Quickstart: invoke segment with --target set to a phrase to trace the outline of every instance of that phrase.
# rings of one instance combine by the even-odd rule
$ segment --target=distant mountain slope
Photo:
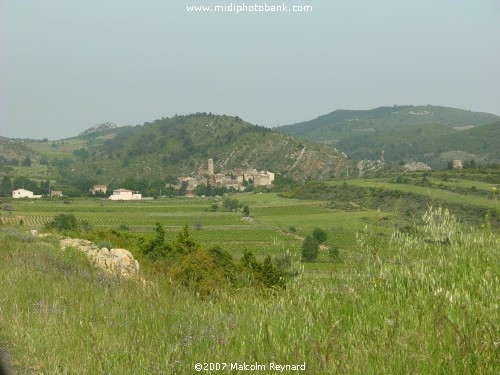
[[[0,164],[12,164],[14,160],[20,163],[24,160],[29,156],[32,162],[37,162],[42,159],[42,155],[28,146],[23,143],[23,142],[7,138],[0,136]]]
[[[426,160],[436,165],[443,164],[444,152],[458,150],[466,151],[466,155],[476,155],[480,159],[493,161],[496,157],[492,149],[494,143],[500,141],[493,125],[489,131],[483,130],[492,137],[488,143],[483,138],[481,128],[486,124],[490,124],[500,120],[498,116],[490,114],[445,107],[431,106],[395,106],[393,107],[382,107],[364,111],[338,110],[310,121],[278,127],[278,131],[304,138],[309,140],[332,145],[356,159],[379,159],[384,150],[386,161],[411,160]]]
[[[77,143],[84,141],[82,149],[75,152],[76,160],[65,167],[66,175],[73,173],[103,182],[120,181],[127,177],[150,180],[160,180],[194,172],[201,167],[206,167],[207,158],[213,158],[215,169],[254,167],[259,170],[268,170],[300,180],[307,178],[332,178],[345,163],[345,158],[333,148],[312,143],[279,133],[268,128],[253,125],[235,117],[206,114],[195,114],[161,119],[141,126],[116,128],[71,139],[67,141]]]
[[[371,134],[363,134],[346,138],[336,143],[336,147],[343,150],[349,150],[351,157],[355,159],[369,159],[373,160],[381,158],[382,151],[384,151],[384,159],[390,161],[398,161],[406,158],[417,157],[423,154],[439,151],[434,148],[434,139],[448,136],[458,132],[452,128],[442,125],[430,124],[422,125],[400,126],[388,132],[374,132]]]
[[[96,133],[101,133],[109,130],[118,128],[116,124],[109,122],[105,122],[107,123],[101,123],[87,129],[79,134],[79,136],[84,136],[93,135]]]
[[[493,162],[500,163],[500,120],[496,122],[455,133],[445,137],[435,138],[429,146],[439,150],[443,153],[461,151],[470,154],[473,159],[482,162]]]
[[[369,133],[387,131],[402,126],[422,124],[437,124],[452,127],[475,126],[494,122],[500,119],[495,115],[452,108],[435,106],[395,106],[393,107],[381,107],[369,110],[338,110],[309,121],[276,127],[276,129],[284,133],[302,137],[314,141],[338,140],[364,132]]]
[[[397,161],[401,160],[414,161],[421,161],[432,164],[436,167],[443,167],[449,159],[474,159],[481,162],[500,162],[500,149],[498,145],[500,141],[500,121],[490,124],[478,126],[468,130],[460,131],[441,125],[429,124],[398,127],[389,132],[382,132],[369,135],[362,135],[345,139],[335,144],[337,148],[343,150],[349,150],[351,156],[356,159],[379,159],[384,150],[384,160],[389,161]]]

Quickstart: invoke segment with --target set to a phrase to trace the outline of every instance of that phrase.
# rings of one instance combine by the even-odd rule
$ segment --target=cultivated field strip
[[[483,197],[469,195],[467,196],[457,193],[444,190],[437,188],[394,183],[387,183],[386,181],[364,180],[350,180],[348,184],[363,187],[373,187],[389,191],[394,190],[406,193],[413,193],[427,197],[431,200],[439,199],[440,200],[447,204],[456,204],[461,205],[466,204],[471,206],[475,206],[487,208],[495,208],[497,202],[493,199],[490,199]],[[327,183],[331,185],[341,185],[341,182],[336,181]]]
[[[211,227],[226,226],[250,226],[251,224],[247,221],[241,220],[241,215],[235,214],[227,214],[213,215],[209,218],[198,215],[166,216],[139,216],[139,214],[123,214],[115,215],[79,213],[74,212],[75,215],[78,219],[86,221],[93,226],[100,227],[110,227],[124,225],[131,227],[152,227],[158,222],[167,227],[181,227],[187,224],[191,226],[198,224],[202,226],[206,225]],[[48,215],[32,215],[28,214],[12,216],[3,216],[3,222],[19,222],[21,217],[25,225],[40,227],[51,221],[56,214],[55,212]]]

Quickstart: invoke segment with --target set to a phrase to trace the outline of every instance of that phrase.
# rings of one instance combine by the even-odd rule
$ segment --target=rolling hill
[[[272,171],[297,180],[333,178],[347,162],[345,156],[330,147],[298,139],[292,136],[279,133],[271,129],[250,124],[237,117],[199,113],[190,115],[159,119],[140,126],[110,127],[81,133],[79,136],[47,144],[35,143],[27,143],[41,153],[52,157],[53,163],[58,168],[62,181],[84,181],[78,185],[94,182],[118,185],[127,178],[140,179],[151,183],[161,181],[174,181],[180,175],[188,175],[206,166],[207,158],[213,158],[215,170],[238,168],[253,168]]]
[[[40,162],[43,158],[41,154],[25,144],[25,143],[19,140],[11,139],[4,137],[0,136],[0,164],[7,165],[17,165],[21,164],[28,158],[33,162]]]
[[[425,161],[437,166],[442,166],[451,155],[459,155],[484,161],[499,161],[498,154],[494,146],[500,139],[498,131],[499,117],[495,115],[445,107],[429,106],[396,106],[392,107],[384,107],[363,111],[339,110],[310,121],[274,128],[278,131],[304,138],[316,142],[332,145],[356,159],[379,159],[383,150],[386,161],[397,161],[401,160],[414,161]],[[485,124],[491,124],[484,128]]]

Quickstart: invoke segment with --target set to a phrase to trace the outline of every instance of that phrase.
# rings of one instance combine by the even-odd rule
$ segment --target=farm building
[[[23,189],[17,189],[12,191],[12,198],[27,198],[38,199],[42,197],[42,195],[34,195],[32,191],[27,190]]]
[[[461,160],[453,160],[452,163],[453,169],[457,169],[459,170],[463,169],[463,164]]]
[[[116,189],[118,190],[113,190],[113,195],[109,196],[110,201],[111,200],[140,200],[142,199],[142,195],[138,193],[134,193],[133,191],[125,189]]]
[[[50,192],[50,196],[53,197],[61,197],[63,196],[62,191],[52,190]]]
[[[107,185],[100,184],[98,185],[94,185],[90,190],[90,192],[94,195],[97,193],[101,193],[106,194],[107,190]]]

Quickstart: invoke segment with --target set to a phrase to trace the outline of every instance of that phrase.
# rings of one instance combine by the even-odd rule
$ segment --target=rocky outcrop
[[[132,278],[137,276],[139,271],[139,263],[127,249],[115,249],[99,248],[88,240],[67,238],[59,240],[61,248],[73,247],[85,253],[93,264],[108,273],[126,278]]]
[[[107,130],[116,129],[117,125],[113,123],[109,122],[104,122],[106,123],[100,123],[80,133],[79,136],[84,136],[96,133],[102,132]]]
[[[358,162],[357,167],[359,172],[359,176],[363,176],[365,174],[369,174],[374,173],[381,170],[386,166],[385,162],[378,160],[372,161],[374,160],[362,160]]]
[[[431,170],[431,166],[430,168],[427,164],[420,162],[412,162],[404,165],[403,167],[405,171],[422,171]]]

